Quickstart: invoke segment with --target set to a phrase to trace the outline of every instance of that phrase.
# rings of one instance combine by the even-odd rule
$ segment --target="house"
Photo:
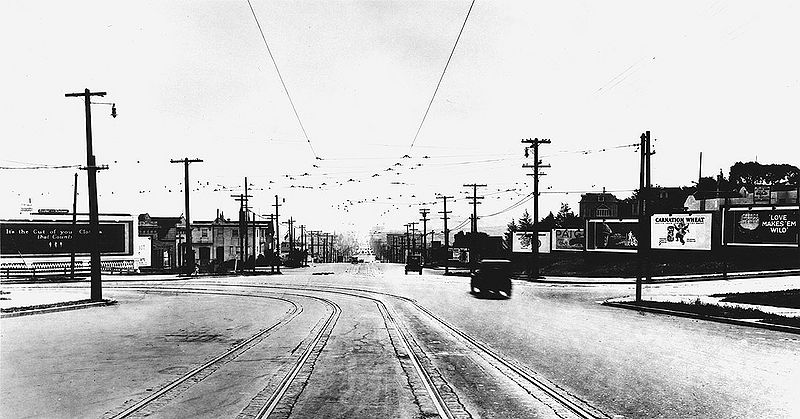
[[[579,215],[583,218],[620,218],[619,207],[620,201],[613,194],[604,192],[605,190],[601,193],[590,193],[582,194],[579,203]]]
[[[151,269],[161,271],[172,271],[181,265],[179,258],[180,253],[179,238],[184,236],[181,230],[185,228],[185,220],[183,216],[177,217],[153,217],[146,213],[138,215],[138,233],[139,237],[150,237]]]

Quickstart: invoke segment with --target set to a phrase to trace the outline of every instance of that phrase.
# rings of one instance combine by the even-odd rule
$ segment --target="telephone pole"
[[[107,92],[92,92],[86,88],[83,93],[67,93],[64,97],[83,97],[85,102],[85,118],[87,153],[87,166],[86,166],[88,181],[90,224],[89,231],[91,271],[91,285],[90,296],[91,300],[96,301],[102,300],[101,263],[99,244],[99,215],[97,193],[96,171],[106,167],[97,167],[92,145],[91,104],[91,96],[97,96],[104,97]]]
[[[277,194],[275,196],[275,205],[274,203],[275,211],[274,217],[275,223],[275,227],[276,245],[275,249],[277,261],[277,273],[281,275],[280,266],[280,262],[281,264],[280,257],[281,246],[280,240],[281,240],[279,232],[279,207],[282,206],[279,202],[279,198]]]
[[[72,234],[71,239],[70,270],[70,279],[73,280],[75,279],[75,255],[76,245],[75,247],[76,239],[76,221],[77,215],[76,211],[77,205],[77,190],[78,174],[77,171],[74,175],[74,191],[73,195],[72,218]]]
[[[639,229],[637,251],[639,258],[640,271],[637,277],[636,284],[635,297],[637,302],[641,302],[642,284],[643,276],[647,282],[651,280],[649,255],[650,237],[649,203],[651,183],[650,180],[650,156],[656,152],[651,152],[650,141],[650,130],[640,135],[640,186],[638,195],[639,207],[639,220],[638,218]]]
[[[186,224],[185,231],[186,239],[185,246],[184,266],[185,274],[190,275],[194,272],[195,263],[194,258],[194,253],[192,243],[190,216],[190,194],[189,192],[191,187],[189,181],[189,164],[196,162],[204,162],[200,159],[191,159],[186,158],[182,159],[171,159],[170,163],[180,163],[184,164],[184,187],[185,209],[185,214]]]
[[[488,185],[482,184],[465,184],[464,187],[469,187],[473,188],[473,197],[467,197],[471,202],[473,206],[473,214],[471,222],[471,230],[472,234],[477,233],[477,221],[479,217],[477,217],[477,206],[480,202],[477,201],[485,198],[482,196],[477,196],[477,187],[485,187]]]
[[[245,194],[231,195],[234,199],[240,203],[239,220],[239,251],[241,262],[241,264],[238,270],[243,271],[246,260],[247,247],[247,214],[248,210],[247,203],[249,195]]]
[[[411,237],[412,249],[412,253],[416,253],[416,238],[418,230],[416,227],[419,224],[416,222],[412,222],[408,224],[411,226]]]
[[[534,165],[523,164],[523,168],[534,168],[534,174],[527,174],[534,176],[533,223],[533,234],[531,239],[532,261],[532,268],[530,274],[530,278],[535,279],[539,277],[539,242],[538,227],[539,217],[538,217],[539,177],[545,175],[538,170],[541,168],[549,168],[551,165],[543,165],[538,154],[540,144],[551,144],[551,139],[523,139],[522,143],[531,145],[525,148],[525,156],[528,157],[528,149],[533,148]]]
[[[475,246],[477,238],[477,219],[478,221],[477,210],[478,200],[485,198],[482,196],[477,196],[477,187],[485,187],[488,185],[482,184],[465,184],[464,187],[469,187],[473,188],[473,196],[466,199],[470,199],[473,206],[473,213],[471,217],[471,240],[469,240],[470,250],[469,258],[470,272],[474,274],[478,259]]]
[[[449,274],[448,267],[449,269],[449,261],[450,257],[449,250],[449,231],[447,226],[448,214],[453,211],[447,211],[447,199],[454,197],[450,196],[440,195],[439,198],[443,199],[443,211],[439,211],[439,213],[443,214],[444,226],[443,230],[444,232],[444,239],[445,261],[445,275]]]
[[[430,209],[424,208],[419,210],[423,217],[419,220],[423,222],[423,251],[422,249],[423,257],[423,263],[428,260],[427,249],[427,223],[428,219],[427,216]]]
[[[302,253],[305,249],[305,225],[300,225],[301,238],[300,243],[300,249]],[[301,261],[301,266],[307,266],[306,261],[307,263],[307,257],[308,256],[304,255],[302,260]]]

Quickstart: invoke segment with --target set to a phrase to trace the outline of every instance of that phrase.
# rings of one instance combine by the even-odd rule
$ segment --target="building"
[[[192,244],[198,264],[202,267],[207,265],[213,260],[219,263],[234,260],[242,260],[242,253],[240,248],[246,241],[246,248],[243,253],[247,258],[263,256],[274,253],[274,230],[272,221],[249,221],[246,230],[246,235],[242,235],[239,222],[226,219],[222,213],[218,213],[214,221],[200,221],[192,222]],[[244,239],[240,244],[240,238]]]
[[[173,271],[182,265],[182,257],[180,261],[178,256],[182,254],[178,238],[184,236],[181,230],[185,228],[185,220],[183,216],[177,217],[151,217],[148,213],[138,215],[138,233],[139,237],[150,238],[150,267],[140,267],[158,271]]]
[[[217,217],[212,221],[192,221],[192,249],[198,266],[203,269],[213,263],[221,263],[243,259],[242,255],[257,258],[274,252],[274,231],[272,221],[249,221],[245,235],[240,231],[240,222],[227,219],[219,211]],[[185,217],[153,217],[148,214],[140,214],[139,219],[139,237],[150,237],[151,270],[162,271],[175,271],[184,265],[186,247],[185,224]],[[244,240],[240,241],[240,237],[246,240],[247,248],[242,252],[241,246],[245,244]]]
[[[579,203],[579,216],[583,218],[616,218],[620,217],[619,208],[620,201],[612,194],[604,191],[601,193],[592,193],[582,194]]]
[[[698,191],[686,198],[684,205],[688,210],[697,211],[716,211],[721,209],[726,203],[730,206],[755,205],[775,205],[798,204],[798,187],[791,185],[759,185],[757,186],[741,187],[735,191]]]

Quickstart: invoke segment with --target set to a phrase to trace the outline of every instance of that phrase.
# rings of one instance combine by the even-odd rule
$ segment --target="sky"
[[[551,165],[540,180],[540,215],[568,203],[576,212],[581,193],[606,189],[623,198],[638,186],[639,156],[634,146],[648,129],[653,139],[652,180],[662,186],[691,185],[697,178],[701,151],[703,176],[713,176],[738,161],[800,164],[796,126],[800,110],[799,7],[796,2],[694,1],[656,2],[626,1],[475,1],[435,97],[434,92],[472,1],[257,1],[218,1],[3,1],[0,6],[5,101],[0,106],[0,217],[18,217],[20,204],[31,200],[35,208],[72,208],[73,174],[79,172],[78,211],[87,210],[86,173],[73,167],[87,164],[83,99],[63,96],[87,88],[108,93],[92,105],[93,146],[98,163],[110,166],[98,174],[100,211],[173,217],[184,213],[183,167],[170,159],[197,158],[204,161],[190,165],[191,219],[212,220],[218,209],[235,219],[246,176],[254,212],[271,215],[276,194],[281,202],[280,213],[313,230],[365,233],[372,229],[405,232],[404,224],[420,220],[419,209],[430,208],[428,229],[442,231],[439,194],[449,195],[450,227],[458,226],[471,213],[463,184],[482,183],[479,228],[494,229],[532,210],[532,181],[521,139],[546,138],[553,142],[540,147],[543,163]],[[285,91],[254,18],[254,11],[289,94]],[[112,119],[108,103],[115,103],[118,116]]]

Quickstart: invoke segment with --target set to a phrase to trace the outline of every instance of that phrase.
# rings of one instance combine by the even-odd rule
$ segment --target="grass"
[[[632,305],[670,310],[707,316],[735,319],[753,319],[765,323],[795,327],[800,328],[800,318],[783,316],[764,312],[755,308],[730,307],[707,303],[703,303],[698,299],[691,303],[681,302],[669,302],[651,301],[631,302]]]
[[[0,312],[5,313],[10,313],[22,311],[27,311],[48,308],[68,306],[91,303],[98,302],[94,300],[88,299],[83,299],[85,300],[80,300],[47,304],[36,305],[32,306],[19,307],[3,308]],[[104,299],[99,301],[109,304],[113,304],[116,303],[112,300]]]
[[[796,309],[800,309],[800,289],[789,289],[791,290],[760,292],[734,293],[724,294],[714,294],[713,297],[725,297],[720,301],[739,303],[771,306]]]

